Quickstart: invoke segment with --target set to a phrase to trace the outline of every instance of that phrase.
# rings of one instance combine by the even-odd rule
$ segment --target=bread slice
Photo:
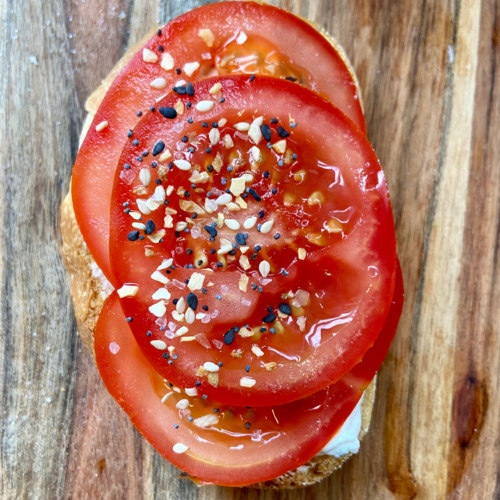
[[[63,241],[62,254],[64,263],[70,276],[71,292],[80,338],[95,360],[94,345],[94,333],[98,317],[105,301],[113,289],[96,264],[84,241],[76,221],[70,190],[61,206],[61,229]],[[342,465],[351,456],[350,454],[337,458],[325,455],[316,456],[303,466],[287,473],[273,480],[255,484],[253,488],[282,489],[297,488],[311,485],[320,481]],[[82,129],[80,140],[81,144],[106,93],[117,75],[133,56],[156,31],[156,26],[136,45],[128,49],[100,86],[88,99],[86,103],[87,116]],[[375,378],[365,392],[361,407],[362,423],[359,437],[360,441],[368,430],[371,419],[375,392]],[[358,93],[361,99],[359,84],[353,69],[343,49],[328,33],[315,23],[306,21],[324,36],[344,60],[355,82]]]

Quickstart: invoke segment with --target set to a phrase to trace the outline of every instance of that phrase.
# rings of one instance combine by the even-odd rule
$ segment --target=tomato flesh
[[[97,264],[112,283],[114,278],[110,268],[108,247],[109,233],[109,204],[118,157],[126,141],[128,129],[133,129],[140,119],[139,114],[156,105],[156,101],[180,80],[196,80],[212,74],[234,73],[238,71],[297,78],[298,82],[322,94],[325,99],[330,99],[364,131],[364,120],[355,85],[346,66],[338,54],[320,34],[305,22],[287,12],[268,5],[262,5],[252,2],[224,2],[195,9],[175,19],[144,45],[144,49],[151,51],[154,62],[144,62],[144,51],[140,50],[115,79],[102,102],[78,154],[73,172],[72,195],[76,218],[85,241]],[[199,36],[200,29],[211,29],[214,40],[211,47]],[[186,64],[195,62],[201,65],[189,77],[186,73]],[[163,64],[168,70],[162,68],[162,60],[168,54],[173,58],[173,66]],[[164,85],[155,85],[165,88],[153,88],[149,85],[158,78],[164,79]],[[96,132],[96,126],[106,121],[110,125]],[[242,32],[247,38],[244,43],[236,42]],[[299,51],[295,42],[298,37],[302,40]],[[174,68],[183,68],[179,76]],[[236,56],[223,63],[228,56]]]
[[[404,295],[401,274],[398,267],[396,286],[388,315],[383,328],[373,347],[367,351],[362,361],[335,384],[309,397],[286,405],[256,408],[225,406],[194,396],[189,396],[164,380],[147,361],[136,343],[123,314],[116,293],[111,295],[100,314],[95,335],[95,350],[98,367],[107,389],[129,416],[133,424],[164,457],[205,484],[218,484],[230,486],[241,486],[272,479],[303,464],[317,454],[337,431],[354,408],[385,357],[393,338],[402,309]],[[177,453],[172,449],[179,442],[189,449],[183,453]],[[199,427],[199,418],[208,417],[210,424],[204,428]],[[167,393],[173,393],[163,404],[162,399]],[[182,405],[181,400],[187,401],[189,405]]]
[[[136,296],[122,298],[122,305],[139,346],[158,372],[179,386],[190,387],[201,380],[201,391],[212,400],[241,405],[263,406],[286,403],[313,393],[333,383],[358,362],[374,342],[387,315],[395,279],[395,238],[391,207],[384,176],[377,159],[365,136],[337,109],[301,86],[271,78],[258,76],[254,81],[242,75],[204,79],[194,85],[194,97],[182,97],[172,93],[158,103],[159,110],[173,107],[179,99],[193,103],[184,115],[168,120],[158,111],[149,113],[135,129],[120,158],[112,201],[110,252],[116,284],[133,283],[139,287]],[[286,130],[286,149],[280,153],[260,141],[261,161],[255,162],[254,142],[247,133],[236,132],[233,125],[262,116],[270,126],[271,146],[281,141]],[[234,180],[246,175],[253,179],[245,186],[258,196],[243,194],[247,208],[236,210],[228,204],[217,206],[214,214],[206,213],[207,200],[229,196],[234,206],[236,198],[225,193]],[[197,105],[211,99],[209,90],[221,83],[224,102],[217,101],[209,113],[197,111]],[[147,214],[141,212],[145,203],[153,199],[158,189],[170,192],[163,204]],[[215,385],[200,368],[207,362],[222,363]],[[151,154],[160,139],[172,155],[161,165]],[[197,306],[191,312],[194,321],[188,321],[189,309],[176,306],[176,299],[189,303],[189,294],[196,296]],[[159,340],[176,347],[177,357],[172,359],[154,345]],[[221,214],[239,225],[239,231],[220,224]],[[263,225],[245,229],[245,222],[254,216]],[[195,275],[203,276],[203,286],[190,290]],[[235,254],[221,253],[225,238]],[[216,226],[217,236],[211,241],[207,226]],[[163,313],[156,314],[150,308],[163,302]],[[243,275],[249,278],[245,292],[239,286]],[[168,164],[183,161],[189,172]],[[251,388],[242,384],[244,376],[256,382]],[[218,156],[222,165],[219,173],[212,168]],[[157,271],[166,282],[165,286],[152,275]],[[150,240],[161,233],[162,241],[154,243]],[[152,177],[147,187],[143,183],[144,175]],[[247,233],[246,246],[237,239]],[[219,138],[214,145],[209,142],[214,133]],[[272,221],[272,229],[265,234],[264,227]],[[300,259],[299,249],[306,251],[304,260]],[[156,229],[148,235],[147,224]],[[270,273],[261,271],[267,262]],[[224,136],[231,136],[228,148]],[[192,181],[204,173],[204,180]],[[280,314],[284,303],[286,314]]]

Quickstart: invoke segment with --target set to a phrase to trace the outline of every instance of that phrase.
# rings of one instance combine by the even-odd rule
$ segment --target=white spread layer
[[[317,455],[328,455],[339,458],[350,453],[354,454],[358,452],[360,447],[359,435],[361,428],[362,421],[361,414],[361,406],[364,395],[364,393],[355,408],[346,420],[340,429]]]

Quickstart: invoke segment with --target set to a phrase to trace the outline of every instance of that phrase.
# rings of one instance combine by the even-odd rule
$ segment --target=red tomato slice
[[[377,337],[387,315],[395,279],[395,235],[389,197],[383,173],[368,140],[343,113],[303,87],[273,78],[259,77],[254,81],[242,75],[206,79],[195,84],[191,108],[181,117],[169,120],[162,115],[180,99],[174,93],[159,102],[159,111],[149,113],[134,131],[135,144],[129,140],[120,159],[112,201],[110,252],[117,285],[131,282],[139,286],[136,296],[122,298],[122,306],[141,349],[158,372],[179,386],[190,387],[201,380],[201,390],[212,400],[241,405],[263,406],[286,403],[313,393],[333,383],[358,363]],[[284,147],[268,149],[262,140],[259,154],[255,150],[252,130],[247,134],[235,131],[232,125],[263,116],[273,143]],[[172,168],[153,165],[152,153],[160,142],[173,153]],[[210,227],[214,218],[202,208],[216,198],[228,205],[216,205],[215,216],[221,211],[226,220],[223,227]],[[248,176],[246,199],[236,198],[222,190],[243,180]],[[202,367],[208,362],[224,365],[210,381]],[[176,347],[176,359],[156,347],[158,339]],[[222,85],[223,104],[212,99],[209,91],[216,84]],[[263,222],[261,227],[244,228],[252,217]],[[211,102],[215,106],[208,112],[197,111]],[[190,308],[180,307],[174,299],[189,303]],[[223,127],[208,125],[228,120]],[[306,257],[301,261],[299,249],[305,250]],[[249,278],[244,288],[239,281]],[[207,192],[217,193],[207,200]]]
[[[126,140],[129,129],[133,129],[140,118],[136,115],[156,105],[156,101],[180,80],[196,80],[212,74],[242,71],[248,73],[269,73],[273,67],[275,76],[297,78],[299,83],[319,92],[334,103],[365,131],[364,119],[355,86],[346,66],[338,54],[320,34],[305,22],[287,12],[268,5],[261,5],[251,2],[224,2],[195,9],[175,19],[161,30],[161,34],[153,37],[131,60],[113,82],[100,107],[79,152],[73,171],[72,194],[75,213],[82,235],[98,265],[113,284],[113,276],[110,270],[108,246],[109,234],[109,205],[117,160]],[[210,48],[200,35],[200,30],[209,29],[214,38]],[[96,126],[107,121],[107,127],[97,132]],[[242,32],[248,38],[242,44]],[[179,76],[175,68],[183,68]]]
[[[354,408],[385,357],[394,335],[402,309],[404,295],[401,273],[398,266],[396,286],[390,310],[383,328],[373,347],[367,351],[362,361],[335,384],[307,398],[282,406],[251,408],[224,406],[174,390],[150,365],[138,347],[127,325],[116,294],[111,295],[100,314],[95,335],[95,349],[98,368],[108,390],[129,416],[133,424],[164,457],[205,484],[218,484],[230,486],[242,486],[272,479],[303,464],[317,454],[337,431]],[[173,448],[179,444],[188,448],[184,453],[176,453]],[[162,404],[162,398],[170,393],[170,397]],[[198,427],[202,422],[208,427]]]

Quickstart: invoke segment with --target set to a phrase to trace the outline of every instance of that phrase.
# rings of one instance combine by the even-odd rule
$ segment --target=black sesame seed
[[[136,139],[135,139],[132,141],[133,145],[137,146],[141,143]]]
[[[296,82],[297,80],[297,78],[291,77],[289,76],[284,79],[288,80],[292,82]]]
[[[188,305],[191,309],[196,310],[198,305],[198,299],[195,293],[189,293],[186,298],[186,301]]]
[[[202,308],[204,311],[208,311],[209,309],[210,308],[206,305],[203,305]]]
[[[173,87],[172,89],[176,94],[181,95],[186,95],[187,91],[186,87],[180,86],[175,86],[177,87]]]
[[[207,168],[208,172],[210,172],[210,173],[214,171],[212,170],[214,170],[212,165],[208,165]]]
[[[131,241],[136,241],[138,239],[139,235],[139,231],[137,230],[133,231],[131,231],[128,235],[128,240]]]
[[[289,273],[284,269],[283,269],[282,273],[285,277],[288,276]]]
[[[235,334],[234,329],[229,329],[224,335],[224,343],[227,345],[229,345],[233,343],[235,339]]]
[[[192,107],[192,103],[191,102],[187,102],[186,104],[186,108],[189,109]]]
[[[192,124],[193,122],[193,118],[191,117],[190,116],[187,120],[188,123]]]
[[[136,116],[141,117],[143,113],[141,112],[143,111],[138,111],[136,114]]]
[[[178,429],[179,427],[179,425],[177,424],[175,424],[173,425],[175,429]]]
[[[136,157],[136,160],[140,162],[144,161],[143,160],[143,158],[141,157]]]
[[[168,363],[169,365],[173,365],[173,361],[171,360],[169,360]]]
[[[272,189],[272,194],[277,194],[277,189],[275,188]]]
[[[177,304],[179,300],[180,299],[175,298],[172,300],[173,305],[177,305]]]
[[[222,262],[218,262],[217,265],[217,267],[222,268],[223,267],[223,263]]]
[[[170,162],[168,165],[169,169],[173,169],[174,164],[172,163],[174,162]]]
[[[270,127],[266,124],[264,124],[261,126],[261,130],[262,134],[266,141],[270,141],[271,139],[271,131]]]
[[[264,171],[264,172],[263,174],[265,178],[269,178],[270,175],[269,171]]]
[[[162,52],[164,51],[164,47],[160,45],[160,46],[157,47],[157,49],[158,51]]]
[[[217,231],[214,227],[207,225],[203,227],[210,235],[211,236],[215,238],[217,235]]]
[[[151,165],[152,168],[156,168],[158,164],[156,161],[153,161]]]
[[[251,425],[250,422],[246,422],[245,425],[246,429],[250,429]]]
[[[250,258],[252,259],[250,260],[256,260],[258,256],[257,253],[253,253]]]
[[[133,320],[133,318],[131,317],[127,317],[126,320],[128,322],[132,322]]]
[[[169,359],[170,356],[169,353],[163,353],[162,355],[164,359]]]
[[[225,102],[225,98],[223,97],[222,96],[219,100],[219,103],[224,103]]]
[[[207,288],[203,288],[202,291],[203,294],[207,294],[208,293],[208,289]],[[207,309],[208,311],[208,308]]]
[[[159,110],[160,114],[166,118],[169,119],[175,119],[177,116],[177,112],[174,108],[170,107],[160,107]]]
[[[192,97],[193,96],[195,95],[194,88],[192,84],[193,83],[187,83],[186,87],[187,93],[187,95]]]
[[[297,158],[297,154],[293,154],[292,157],[293,160],[296,160]]]
[[[149,151],[145,150],[147,151],[144,151],[140,154],[144,157],[147,157],[149,155]]]
[[[211,150],[210,146],[209,148],[206,148],[205,152],[208,154],[210,154],[212,150]]]
[[[262,294],[263,290],[262,286],[258,286],[258,290],[260,294],[261,292]]]
[[[148,337],[151,337],[152,336],[152,332],[150,331],[148,331],[147,334]]]
[[[279,309],[282,313],[287,315],[291,315],[292,313],[290,306],[286,303],[281,303],[278,307]]]
[[[232,250],[228,252],[228,255],[234,256],[236,254],[236,250]]]
[[[263,218],[265,216],[265,212],[262,210],[260,210],[258,214],[259,218]]]
[[[187,151],[190,153],[194,153],[195,151],[194,147],[191,146],[187,148]]]
[[[280,238],[280,234],[279,233],[275,233],[277,234],[274,234],[274,239],[276,240]]]
[[[218,123],[214,121],[213,123],[212,121],[212,127],[214,128],[218,128]]]
[[[145,239],[143,235],[140,235],[138,239],[142,241],[143,240]]]
[[[220,409],[218,408],[213,408],[213,412],[215,413],[219,413],[220,411]]]
[[[187,190],[184,194],[185,197],[189,198],[190,196],[190,192],[188,191]]]
[[[218,366],[221,367],[223,366],[223,362],[218,362]]]
[[[188,142],[189,139],[188,136],[183,136],[181,139],[181,141],[185,143]]]
[[[202,398],[206,400],[208,397],[207,395],[202,395]],[[192,417],[191,418],[192,420]]]
[[[292,122],[290,125],[291,128],[295,128],[297,127],[297,123],[296,122]]]
[[[129,202],[124,202],[122,206],[124,207],[128,207],[129,206]]]
[[[130,129],[127,134],[127,135],[130,139],[133,135],[133,130]]]
[[[268,329],[265,327],[261,327],[260,330],[261,333],[263,333]]]
[[[181,69],[180,68],[176,68],[176,70],[175,70],[178,75],[182,74],[181,73]]]
[[[200,381],[196,381],[198,382],[195,382],[195,386],[197,387],[201,386],[201,382]]]
[[[261,198],[253,188],[249,188],[248,193],[258,202],[262,201],[261,200]]]
[[[257,224],[257,229],[259,233],[261,230],[262,224]]]
[[[154,221],[151,219],[149,219],[146,223],[146,228],[145,230],[146,234],[150,235],[151,234],[155,231],[156,227]]]
[[[235,237],[235,240],[237,244],[242,245],[246,245],[246,239],[243,233],[237,233]]]
[[[177,360],[178,359],[178,355],[176,354],[175,354],[172,356],[173,360]]]
[[[149,108],[151,112],[155,112],[156,110],[157,109],[153,106],[152,106]]]
[[[278,126],[277,129],[278,135],[282,138],[286,138],[290,136],[290,133],[285,130],[285,129],[280,126]]]
[[[215,249],[211,249],[210,252],[211,254],[215,254],[216,252],[216,250]]]
[[[274,119],[273,117],[270,121],[271,124],[276,124],[278,123],[278,119],[274,117]]]
[[[125,212],[123,213],[129,214],[130,212],[130,208],[127,208],[123,210]]]
[[[186,284],[190,283],[189,282],[189,279],[185,279],[184,282]]]
[[[155,184],[160,185],[162,184],[162,181],[160,179],[156,179],[155,182]]]
[[[256,290],[257,289],[257,285],[254,283],[251,284],[251,289],[254,290]]]
[[[250,82],[253,82],[255,79],[255,75],[251,75],[249,79]]]

